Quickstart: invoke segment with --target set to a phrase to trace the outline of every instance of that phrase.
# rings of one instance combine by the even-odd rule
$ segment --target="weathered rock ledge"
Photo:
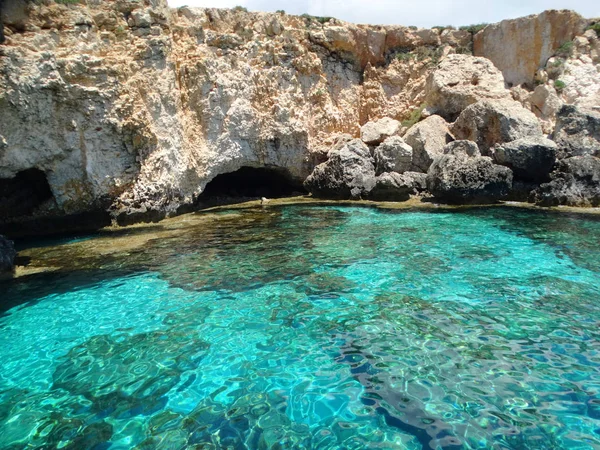
[[[474,36],[465,30],[353,25],[340,20],[221,9],[168,8],[165,0],[89,0],[67,5],[48,0],[37,1],[15,0],[0,5],[0,230],[15,235],[158,219],[197,207],[210,182],[245,167],[272,169],[274,184],[305,185],[313,194],[334,198],[371,198],[397,200],[432,194],[460,203],[518,197],[545,204],[593,205],[597,189],[598,126],[600,42],[593,30],[584,30],[590,22],[571,11],[551,11],[486,27]],[[218,181],[243,192],[251,182],[245,175]],[[495,179],[492,191],[486,177]]]

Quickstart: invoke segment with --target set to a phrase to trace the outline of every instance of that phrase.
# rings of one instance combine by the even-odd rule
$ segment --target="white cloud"
[[[586,17],[600,17],[600,2],[596,0],[510,0],[498,1],[466,0],[311,0],[290,1],[261,0],[168,0],[171,7],[186,5],[202,7],[219,7],[226,8],[239,5],[254,11],[269,11],[284,10],[292,15],[305,13],[321,16],[330,16],[357,23],[414,25],[428,27],[439,25],[463,25],[486,22],[490,23],[509,18],[513,18],[541,12],[547,9],[574,9]]]

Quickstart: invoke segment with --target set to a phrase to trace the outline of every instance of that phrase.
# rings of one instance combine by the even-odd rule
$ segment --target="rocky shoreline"
[[[199,208],[213,182],[243,195],[247,178],[234,176],[242,169],[273,171],[269,184],[288,183],[287,192],[302,184],[316,198],[398,201],[424,197],[451,204],[472,204],[502,201],[525,201],[542,206],[599,206],[600,198],[600,39],[590,25],[596,22],[571,11],[553,11],[489,25],[479,30],[357,25],[330,18],[251,12],[240,9],[169,8],[164,0],[126,0],[61,4],[48,0],[36,2],[17,0],[0,5],[0,228],[0,232],[12,236],[83,230],[157,220]]]

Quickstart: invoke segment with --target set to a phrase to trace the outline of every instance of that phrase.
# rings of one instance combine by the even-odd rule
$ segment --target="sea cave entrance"
[[[0,222],[30,215],[40,206],[47,201],[53,198],[53,195],[44,172],[38,169],[34,168],[18,172],[13,178],[0,178]]]
[[[198,198],[197,203],[201,206],[211,206],[217,204],[225,204],[243,201],[254,200],[262,197],[271,198],[279,198],[297,195],[301,195],[306,193],[301,181],[293,177],[287,169],[275,167],[251,167],[245,166],[235,171],[218,175],[209,182],[202,193]]]

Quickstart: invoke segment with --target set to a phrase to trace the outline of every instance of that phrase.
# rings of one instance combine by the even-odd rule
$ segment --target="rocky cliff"
[[[360,134],[362,125],[384,118],[400,122],[393,135],[413,137],[409,146],[417,159],[409,164],[409,172],[425,173],[439,150],[417,137],[432,132],[420,121],[418,131],[406,129],[427,116],[443,117],[449,125],[477,101],[519,102],[546,134],[554,132],[557,111],[566,103],[576,103],[590,109],[600,104],[599,41],[593,30],[584,31],[590,23],[571,11],[556,11],[490,26],[475,35],[466,30],[356,25],[328,18],[219,9],[168,8],[165,0],[131,0],[64,2],[15,0],[1,3],[0,90],[0,228],[14,231],[33,222],[38,229],[63,218],[78,217],[77,223],[104,224],[114,220],[121,223],[160,218],[192,206],[214,177],[246,167],[268,167],[294,183],[302,183],[318,164],[327,162],[329,152]],[[463,130],[464,138],[483,142],[492,137]],[[490,121],[504,116],[489,112]],[[522,43],[531,41],[532,51]],[[567,42],[569,49],[559,53]]]

